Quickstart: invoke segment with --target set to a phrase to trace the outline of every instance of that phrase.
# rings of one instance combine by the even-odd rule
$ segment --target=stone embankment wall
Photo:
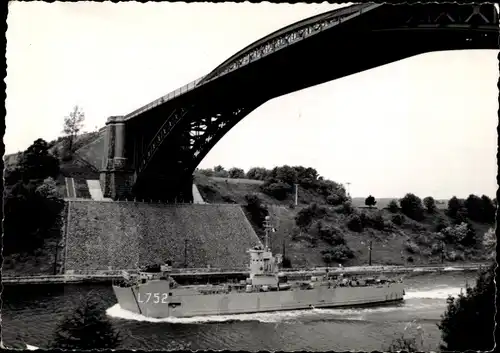
[[[68,206],[69,212],[66,237],[65,262],[64,266],[65,272],[87,270],[111,270],[132,269],[139,265],[162,263],[167,260],[171,260],[174,267],[201,268],[205,267],[226,268],[245,268],[248,263],[247,249],[258,244],[259,240],[239,205],[169,205],[123,202],[71,201]]]

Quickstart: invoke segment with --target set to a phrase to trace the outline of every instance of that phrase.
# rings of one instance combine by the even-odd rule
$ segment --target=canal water
[[[316,351],[333,350],[337,351],[358,350],[367,351],[386,350],[393,339],[402,333],[412,331],[424,340],[424,351],[438,349],[441,337],[437,324],[446,308],[446,298],[450,295],[457,295],[467,284],[474,284],[476,273],[463,271],[415,275],[405,279],[406,289],[405,301],[397,305],[354,309],[316,309],[301,311],[176,319],[149,319],[120,309],[109,285],[35,285],[5,286],[2,296],[2,342],[9,347],[24,348],[25,343],[43,348],[49,341],[59,321],[77,307],[82,297],[90,291],[101,299],[102,306],[113,324],[122,334],[121,349],[150,349],[161,350],[180,349],[243,350],[248,351],[271,350],[307,350]]]

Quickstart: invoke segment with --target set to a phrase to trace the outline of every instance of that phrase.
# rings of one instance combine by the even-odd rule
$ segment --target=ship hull
[[[404,288],[402,283],[393,283],[388,285],[359,287],[342,287],[330,288],[323,286],[312,289],[298,289],[281,291],[242,293],[200,294],[189,288],[183,291],[176,290],[174,294],[169,292],[168,288],[163,281],[153,281],[146,284],[132,287],[123,287],[113,286],[116,297],[121,308],[150,318],[184,317],[239,314],[320,308],[350,307],[387,304],[402,301],[404,297]]]

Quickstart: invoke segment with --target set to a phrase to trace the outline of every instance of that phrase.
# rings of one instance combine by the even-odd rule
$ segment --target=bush
[[[430,235],[425,233],[421,233],[416,236],[415,241],[418,244],[426,246],[431,246],[436,242],[437,238],[436,236]]]
[[[405,245],[405,247],[406,251],[412,254],[416,254],[420,253],[420,249],[417,244],[416,244],[412,241],[407,241]]]
[[[397,224],[395,225],[402,226],[405,222],[405,217],[403,215],[399,214],[396,214],[392,216],[392,223]]]
[[[234,178],[238,179],[245,178],[245,173],[243,169],[234,167],[228,171],[229,178]]]
[[[357,214],[353,214],[351,215],[350,215],[347,222],[347,226],[351,231],[358,232],[362,232],[363,230],[363,224],[361,219],[360,216],[356,215]]]
[[[389,204],[388,203],[388,208],[391,213],[397,213],[399,211],[399,207],[397,201],[395,200],[391,200]]]
[[[435,227],[435,231],[437,232],[441,232],[444,229],[448,227],[449,227],[450,224],[444,219],[440,217]]]
[[[416,222],[412,220],[409,220],[405,222],[405,228],[408,228],[412,230],[412,231],[419,232],[424,231],[426,230],[425,226],[420,223]]]
[[[360,215],[361,221],[364,229],[365,228],[371,228],[382,231],[385,229],[385,221],[381,213],[378,213],[374,215],[367,214],[363,211]]]
[[[391,222],[393,221],[384,220],[384,230],[389,231],[395,230],[393,229],[395,228],[393,223]]]
[[[276,199],[281,201],[286,199],[290,193],[291,193],[292,189],[291,185],[281,182],[273,182],[269,183],[267,182],[260,186],[263,193],[264,193]]]
[[[322,251],[323,259],[323,261],[327,264],[334,262],[342,263],[354,257],[354,254],[352,250],[346,245],[338,245],[328,250]]]
[[[340,205],[344,202],[344,198],[342,196],[335,194],[331,194],[333,195],[328,195],[326,199],[326,203],[329,205],[335,206]]]
[[[458,225],[450,226],[444,229],[440,232],[445,242],[452,244],[461,244],[467,246],[475,245],[476,243],[475,231],[471,225],[465,222]]]
[[[82,301],[80,305],[73,314],[65,317],[59,324],[54,335],[53,341],[50,344],[51,349],[74,350],[113,349],[117,348],[120,342],[119,334],[115,331],[104,310],[100,306],[98,301],[92,298],[89,293]]]
[[[339,212],[346,215],[350,215],[354,213],[354,209],[351,202],[349,201],[345,201],[342,205],[342,206],[339,211],[341,211]]]
[[[436,205],[435,201],[431,196],[424,198],[423,202],[425,206],[427,212],[432,214],[433,213],[436,211]]]
[[[282,268],[292,268],[292,264],[290,258],[289,258],[285,256],[284,258],[283,256],[282,264]]]
[[[301,235],[301,230],[298,226],[294,226],[292,229],[291,233],[291,237],[292,241],[298,241]]]
[[[486,257],[489,259],[494,259],[496,256],[496,243],[497,241],[495,232],[493,228],[491,228],[484,234],[483,239],[483,245],[486,252]]]
[[[439,243],[433,243],[431,247],[431,254],[434,255],[441,254],[443,250],[442,245]]]
[[[298,227],[305,231],[308,230],[313,220],[317,218],[322,218],[326,213],[326,209],[314,203],[300,210],[297,214],[295,218],[295,222]]]
[[[320,221],[315,223],[314,229],[318,237],[327,243],[334,246],[341,245],[345,244],[345,240],[341,233],[340,229],[336,228],[335,226],[329,225],[325,225]]]
[[[423,211],[422,202],[420,198],[413,194],[409,193],[400,200],[401,210],[406,216],[410,218],[418,221],[423,220]]]
[[[221,197],[224,202],[232,204],[236,204],[237,203],[235,199],[228,195],[222,195]]]
[[[464,256],[463,254],[456,251],[448,251],[445,256],[447,261],[453,262],[458,261],[464,261]]]

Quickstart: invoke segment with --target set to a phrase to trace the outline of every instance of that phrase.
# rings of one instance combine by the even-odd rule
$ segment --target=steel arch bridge
[[[498,49],[499,21],[495,5],[419,4],[413,5],[357,4],[317,15],[285,27],[255,42],[229,58],[207,75],[125,116],[110,117],[106,124],[105,153],[100,177],[105,196],[115,199],[134,198],[161,200],[165,202],[192,202],[192,174],[204,157],[227,132],[252,111],[270,99],[329,81],[423,53],[447,50]]]

